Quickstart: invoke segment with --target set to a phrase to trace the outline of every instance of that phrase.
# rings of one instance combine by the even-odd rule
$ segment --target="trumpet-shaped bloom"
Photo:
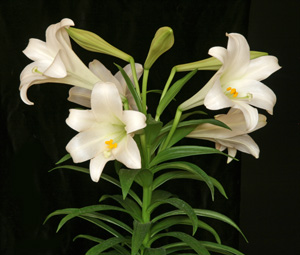
[[[208,140],[214,142],[215,142],[216,148],[221,151],[228,149],[228,154],[234,158],[238,150],[245,153],[252,154],[255,158],[259,158],[259,148],[252,138],[248,134],[247,128],[244,116],[240,110],[232,108],[227,114],[222,114],[215,116],[215,120],[216,119],[224,123],[231,128],[231,130],[207,123],[199,125],[196,129],[191,132],[187,137],[192,138]],[[266,118],[263,114],[259,114],[257,124],[252,131],[254,131],[266,125]],[[233,159],[228,157],[227,164]]]
[[[120,71],[118,71],[114,76],[99,60],[94,60],[89,63],[89,68],[101,81],[106,82],[111,82],[115,84],[121,96],[122,97],[126,97],[129,103],[131,109],[137,110],[137,107],[132,95]],[[91,106],[90,100],[91,96],[91,90],[78,87],[72,87],[69,92],[69,96],[68,100],[70,101],[90,108]],[[124,71],[126,72],[128,76],[133,83],[133,77],[132,70],[130,64],[129,64],[124,67]],[[138,80],[140,78],[143,72],[143,68],[141,64],[135,64],[136,71]]]
[[[128,110],[123,111],[121,99],[118,90],[114,84],[108,82],[104,83],[100,82],[93,87],[91,98],[91,110],[81,110],[71,109],[70,114],[66,121],[70,127],[79,132],[67,145],[66,149],[72,157],[74,162],[77,163],[90,160],[90,174],[93,181],[98,182],[104,167],[107,162],[115,159],[121,162],[129,168],[136,169],[141,168],[141,159],[139,149],[133,138],[135,132],[146,127],[146,116],[138,111]]]
[[[227,49],[220,47],[214,47],[209,50],[209,54],[221,61],[223,65],[205,86],[191,98],[185,102],[180,107],[183,111],[204,104],[208,109],[215,110],[230,107],[236,108],[241,110],[245,117],[248,131],[254,130],[258,122],[258,111],[253,106],[267,110],[271,115],[273,112],[273,108],[276,102],[276,97],[272,90],[260,82],[279,69],[280,69],[277,58],[273,56],[264,56],[250,60],[250,48],[245,38],[241,34],[232,33],[227,35],[229,39]]]
[[[23,70],[20,76],[21,83],[20,86],[20,92],[22,100],[27,104],[33,104],[27,97],[27,91],[29,87],[35,84],[47,83],[48,82],[69,84],[85,88],[92,89],[95,83],[99,82],[99,78],[92,73],[82,62],[74,52],[73,52],[68,34],[65,29],[74,25],[73,21],[69,19],[64,19],[60,22],[49,26],[46,31],[46,42],[37,39],[31,38],[27,47],[23,52],[27,57],[34,61],[34,62],[26,66]]]

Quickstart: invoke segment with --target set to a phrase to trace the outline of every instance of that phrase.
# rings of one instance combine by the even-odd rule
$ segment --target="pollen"
[[[112,149],[117,148],[117,143],[113,143],[113,141],[111,138],[109,141],[105,141],[105,145],[106,144],[108,149]]]
[[[229,87],[225,90],[228,91],[230,94],[230,96],[231,94],[234,98],[238,96],[238,93],[235,88]]]

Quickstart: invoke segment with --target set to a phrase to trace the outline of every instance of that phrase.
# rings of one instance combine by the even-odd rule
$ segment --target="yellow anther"
[[[105,144],[107,144],[107,148],[110,149],[117,148],[117,143],[113,143],[113,141],[111,138],[109,141],[105,141]]]
[[[235,92],[233,96],[233,97],[237,97],[238,96],[238,92]]]
[[[229,87],[225,90],[229,91],[233,88]]]
[[[231,89],[230,95],[231,94],[235,94],[236,93],[236,89],[235,88]]]

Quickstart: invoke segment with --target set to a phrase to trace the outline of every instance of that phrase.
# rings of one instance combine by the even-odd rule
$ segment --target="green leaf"
[[[57,210],[48,215],[44,222],[44,223],[52,217],[58,215],[67,214],[74,215],[74,217],[78,216],[81,214],[82,214],[99,211],[109,211],[111,210],[123,212],[127,213],[128,212],[124,209],[116,206],[106,205],[91,205],[93,206],[88,206],[81,208],[69,208],[65,209]]]
[[[185,170],[196,175],[197,176],[206,183],[209,188],[211,192],[212,198],[213,201],[214,199],[214,186],[211,180],[211,179],[201,168],[194,164],[187,162],[182,161],[178,161],[176,162],[171,162],[163,164],[161,165],[164,165],[165,169],[176,169]],[[161,182],[165,182],[165,180],[167,180],[171,178],[169,174],[165,174],[161,175],[154,180],[153,187]]]
[[[228,224],[235,228],[244,238],[247,242],[248,242],[246,238],[238,226],[228,217],[220,213],[214,211],[202,209],[195,209],[196,208],[193,209],[196,215],[202,217],[206,217],[214,219],[219,220]],[[154,223],[164,218],[173,216],[178,215],[183,215],[187,214],[183,211],[181,210],[173,210],[175,211],[170,211],[159,215],[153,219],[152,218],[152,223]]]
[[[143,187],[150,187],[152,184],[153,179],[153,175],[152,172],[147,169],[141,169],[137,176],[136,176],[135,180]]]
[[[86,255],[98,255],[102,252],[108,249],[113,247],[118,244],[126,241],[126,239],[124,238],[117,237],[113,237],[106,240],[101,243],[96,245],[87,251]]]
[[[137,107],[140,112],[144,112],[142,110],[142,106],[140,98],[135,88],[127,74],[123,69],[122,67],[116,64],[115,64],[121,73],[126,82],[127,85],[136,103]]]
[[[157,235],[150,240],[150,244],[162,237],[172,237],[176,238],[180,240],[186,244],[194,250],[200,255],[210,255],[210,254],[206,248],[197,240],[191,236],[185,233],[181,232],[168,232],[170,233],[166,233]]]
[[[168,192],[169,191],[159,190],[155,190],[154,192],[153,190],[152,196],[151,203],[155,203],[155,202],[167,199],[173,196],[172,193]]]
[[[134,180],[136,176],[140,171],[140,169],[120,169],[119,173],[119,177],[122,190],[123,198],[124,199],[125,199],[129,191]]]
[[[185,216],[172,216],[174,217],[169,217],[153,225],[153,226],[151,229],[151,237],[152,237],[159,232],[167,229],[175,225],[181,225],[179,224],[186,225],[191,225],[191,223],[190,219]],[[218,243],[221,243],[220,237],[214,229],[206,223],[202,221],[198,220],[198,227],[202,228],[202,229],[206,230],[212,234],[215,238]]]
[[[177,198],[171,198],[163,200],[158,201],[150,205],[148,209],[149,213],[150,213],[159,206],[166,203],[170,204],[179,209],[185,212],[186,215],[190,218],[193,228],[193,236],[196,232],[198,227],[198,219],[193,209],[189,204],[182,200]]]
[[[131,255],[136,255],[138,252],[145,238],[149,231],[151,226],[151,222],[146,223],[142,223],[137,221],[134,221],[133,226],[134,224],[132,239]]]
[[[151,161],[149,166],[150,168],[163,162],[166,161],[179,158],[190,156],[200,155],[211,154],[220,154],[228,157],[229,155],[226,154],[216,149],[210,147],[196,146],[178,146],[176,147],[168,148],[162,151]]]
[[[66,161],[71,158],[71,155],[69,154],[67,154],[59,160],[56,164],[57,165],[62,163]]]
[[[213,243],[213,242],[204,241],[200,241],[200,243],[210,251],[211,251],[227,255],[233,255],[231,254],[238,255],[244,255],[244,254],[237,250],[231,247],[225,245]]]
[[[61,169],[69,169],[80,172],[84,173],[89,174],[89,169],[81,167],[70,165],[65,165],[61,166],[58,166],[48,171],[51,172],[54,170]]]
[[[109,233],[117,237],[123,237],[120,233],[110,226],[103,222],[99,220],[94,218],[81,215],[79,217],[94,224],[95,225],[105,230]]]
[[[107,215],[95,212],[91,212],[93,213],[89,213],[82,215],[92,218],[96,218],[100,220],[108,222],[117,226],[124,229],[125,230],[131,234],[132,234],[133,231],[132,228],[131,228],[123,222],[117,219]]]
[[[74,241],[79,238],[82,238],[99,243],[101,243],[105,240],[92,236],[88,235],[80,235],[76,236],[73,240]],[[129,252],[123,247],[119,245],[115,245],[113,248],[117,251],[114,251],[110,254],[117,254],[126,255],[130,255],[130,252]],[[115,252],[118,251],[118,253]]]
[[[144,255],[166,255],[166,250],[163,248],[146,248],[144,251]]]
[[[197,70],[195,70],[190,72],[182,78],[173,84],[172,86],[167,92],[160,102],[157,108],[156,115],[156,116],[160,116],[168,105],[174,98],[179,92],[186,83],[196,74]]]
[[[103,242],[103,239],[100,239],[100,238],[88,235],[80,234],[73,238],[73,241],[78,240],[76,239],[81,238],[85,239],[99,243]]]
[[[100,199],[100,201],[103,201],[105,199],[110,198],[116,201],[121,205],[122,205],[126,212],[132,216],[134,220],[142,221],[142,213],[140,208],[137,204],[137,203],[127,197],[126,199],[123,199],[121,195],[103,195]]]
[[[154,141],[157,137],[157,136],[161,129],[163,124],[161,121],[157,121],[149,114],[148,113],[146,123],[147,125],[145,129],[144,129],[146,134],[147,144],[148,145],[150,146]]]
[[[69,169],[85,173],[89,174],[89,169],[81,167],[69,165],[65,165],[63,166],[59,166],[54,168],[49,171],[50,172],[57,169]],[[116,186],[120,188],[121,188],[121,185],[119,181],[110,176],[106,174],[102,173],[101,176],[101,180],[103,180],[107,181]],[[142,203],[139,197],[131,190],[129,190],[128,193],[132,198],[134,198],[137,203],[138,203],[141,207]]]

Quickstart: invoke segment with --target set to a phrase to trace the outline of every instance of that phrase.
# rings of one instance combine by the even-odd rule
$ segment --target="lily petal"
[[[232,107],[239,109],[243,112],[246,121],[247,129],[248,133],[254,130],[258,122],[258,112],[256,108],[254,108],[247,104],[242,102],[236,102],[236,104]]]
[[[75,163],[83,162],[87,160],[89,160],[95,157],[99,154],[99,152],[104,150],[105,146],[105,142],[108,138],[107,137],[107,129],[103,128],[95,127],[90,129],[89,129],[79,133],[74,137],[69,142],[66,147],[66,150],[70,153],[72,158]]]
[[[123,121],[126,126],[125,128],[127,132],[127,134],[129,134],[144,128],[146,125],[146,117],[143,113],[136,111],[131,110],[127,110],[123,112]]]
[[[68,100],[77,104],[84,106],[88,108],[91,108],[91,90],[79,87],[72,87],[69,91],[69,95]]]
[[[119,92],[116,87],[113,83],[106,82],[106,83],[99,82],[93,87],[91,102],[92,110],[98,122],[113,121],[119,123],[122,118],[122,103]]]
[[[93,127],[95,123],[95,117],[92,111],[90,110],[83,110],[71,109],[70,112],[69,116],[66,120],[66,122],[70,127],[78,132],[81,132],[88,129]]]
[[[243,78],[248,79],[261,81],[267,78],[273,73],[280,69],[281,68],[278,63],[278,59],[276,57],[272,56],[264,56],[251,60],[246,74],[245,74]]]
[[[90,174],[91,178],[94,182],[98,182],[103,171],[104,167],[108,161],[114,160],[112,156],[108,158],[104,157],[103,153],[98,154],[95,158],[91,159],[90,164]]]
[[[127,166],[128,168],[133,169],[137,169],[141,168],[141,160],[140,153],[138,147],[136,143],[132,137],[128,135],[119,143],[117,148],[111,152],[113,153],[113,154],[116,159],[117,160]]]

